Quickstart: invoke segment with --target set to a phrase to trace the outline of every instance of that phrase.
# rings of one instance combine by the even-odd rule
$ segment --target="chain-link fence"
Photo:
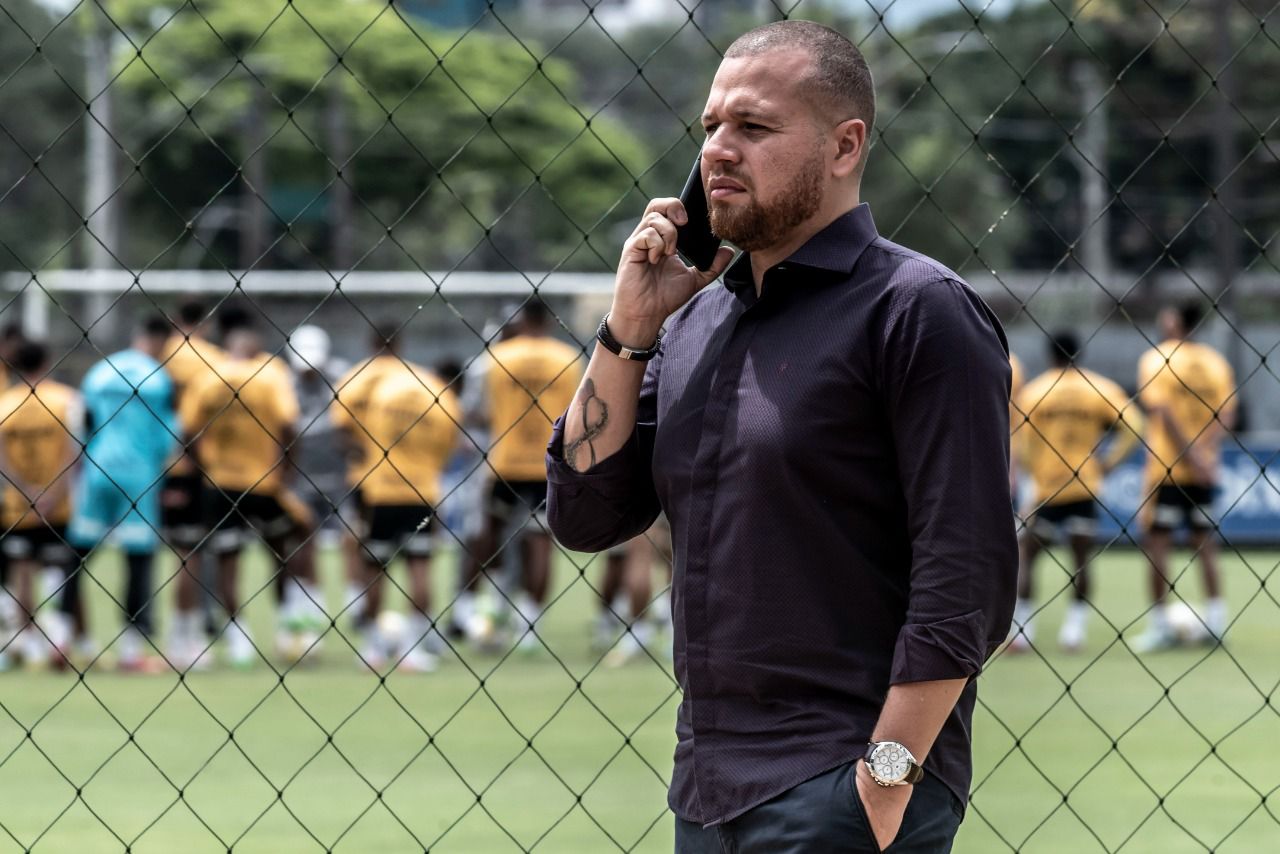
[[[956,268],[1002,316],[1019,363],[1011,409],[1023,576],[1013,637],[983,672],[974,730],[975,779],[957,851],[1270,851],[1280,844],[1275,574],[1280,562],[1280,492],[1271,473],[1280,445],[1280,306],[1276,4],[1268,0],[877,0],[730,3],[710,0],[277,0],[0,0],[0,360],[0,463],[4,476],[0,672],[0,850],[670,850],[673,829],[665,803],[679,690],[671,669],[669,532],[660,527],[604,556],[566,553],[545,530],[542,447],[581,375],[621,242],[648,198],[678,191],[699,144],[702,101],[723,49],[750,25],[787,16],[821,20],[852,36],[876,74],[879,113],[864,191],[882,233]]]

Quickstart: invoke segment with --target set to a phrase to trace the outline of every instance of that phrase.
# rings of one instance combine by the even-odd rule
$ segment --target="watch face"
[[[906,778],[912,758],[906,750],[896,743],[888,742],[880,745],[873,751],[871,759],[872,769],[877,777],[886,781],[899,781]]]

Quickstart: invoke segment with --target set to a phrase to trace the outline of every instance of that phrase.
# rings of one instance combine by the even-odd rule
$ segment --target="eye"
[[[712,136],[719,126],[718,124],[709,124],[704,126],[704,131],[706,136],[708,137]]]

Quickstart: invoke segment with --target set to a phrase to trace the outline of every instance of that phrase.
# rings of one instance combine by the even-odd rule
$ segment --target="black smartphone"
[[[691,172],[679,197],[685,208],[687,216],[687,224],[677,227],[677,250],[686,262],[700,270],[706,271],[712,266],[721,241],[712,231],[709,219],[708,205],[700,171],[701,155],[699,151]]]

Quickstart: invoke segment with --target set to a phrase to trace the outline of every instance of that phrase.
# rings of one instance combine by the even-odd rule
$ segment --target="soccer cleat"
[[[255,649],[252,641],[246,630],[233,622],[227,631],[227,643],[228,661],[233,668],[240,670],[245,670],[253,667],[255,656]]]
[[[1084,645],[1085,639],[1084,627],[1078,622],[1069,619],[1063,623],[1059,633],[1058,642],[1063,652],[1074,654],[1080,652]]]
[[[633,633],[627,632],[619,640],[616,646],[605,656],[604,661],[605,666],[611,668],[621,667],[642,653],[642,646]]]
[[[152,655],[142,655],[120,660],[117,664],[117,670],[122,673],[153,675],[163,673],[169,669],[167,664],[160,657]]]
[[[516,648],[517,653],[524,656],[532,656],[538,654],[542,648],[541,642],[537,635],[531,630],[523,635],[517,643]]]
[[[1031,642],[1025,634],[1021,632],[1017,632],[1010,637],[1005,651],[1012,654],[1023,654],[1029,652],[1031,648]]]
[[[408,673],[430,673],[438,669],[439,663],[438,657],[420,648],[413,648],[396,665],[397,671]]]
[[[1173,632],[1167,629],[1158,629],[1154,627],[1150,627],[1135,639],[1132,645],[1133,650],[1139,654],[1146,654],[1174,649],[1180,645],[1179,639]]]

